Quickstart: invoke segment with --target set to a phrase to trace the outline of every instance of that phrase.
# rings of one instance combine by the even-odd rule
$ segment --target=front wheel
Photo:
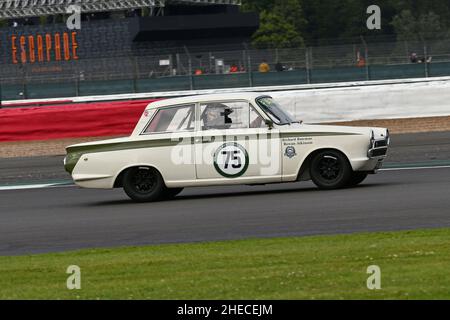
[[[123,187],[126,194],[133,200],[137,202],[148,202],[160,200],[163,196],[166,190],[166,186],[160,173],[156,169],[145,167],[135,167],[137,168],[132,168],[126,171],[124,175],[123,183]]]
[[[352,169],[346,157],[340,152],[332,150],[319,152],[312,158],[310,168],[310,175],[313,182],[321,189],[328,190],[342,188],[346,186],[351,179]]]

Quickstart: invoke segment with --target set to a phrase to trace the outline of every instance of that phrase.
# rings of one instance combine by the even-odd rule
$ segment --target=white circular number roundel
[[[230,178],[236,178],[242,176],[247,170],[249,165],[249,161],[248,154],[244,147],[237,143],[226,143],[217,150],[214,155],[214,166],[218,173],[225,177]]]

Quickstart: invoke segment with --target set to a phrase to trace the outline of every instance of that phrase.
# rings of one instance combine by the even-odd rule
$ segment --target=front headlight
[[[389,146],[390,142],[390,134],[389,129],[386,129],[386,137],[387,143]]]

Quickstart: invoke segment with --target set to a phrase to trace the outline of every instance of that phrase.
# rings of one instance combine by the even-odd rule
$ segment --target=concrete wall
[[[308,122],[347,121],[353,120],[386,119],[450,115],[450,79],[440,81],[426,81],[414,83],[359,86],[343,88],[315,89],[311,90],[298,90],[270,93],[298,118]]]
[[[440,116],[450,116],[450,76],[442,78],[392,80],[327,84],[305,85],[290,86],[225,89],[214,89],[191,91],[152,92],[136,94],[129,94],[107,95],[69,98],[70,102],[96,102],[101,101],[167,98],[199,94],[221,93],[225,95],[229,92],[245,92],[254,91],[272,95],[289,111],[299,119],[309,122],[320,122],[383,119]],[[19,106],[22,102],[25,106],[34,103],[45,104],[57,99],[38,99],[40,100],[5,101],[4,106]]]

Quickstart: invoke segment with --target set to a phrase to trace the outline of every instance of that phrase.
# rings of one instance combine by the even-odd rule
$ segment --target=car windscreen
[[[289,124],[299,122],[288,113],[282,109],[282,108],[273,98],[269,97],[261,97],[255,100],[260,107],[276,124],[281,125]]]

